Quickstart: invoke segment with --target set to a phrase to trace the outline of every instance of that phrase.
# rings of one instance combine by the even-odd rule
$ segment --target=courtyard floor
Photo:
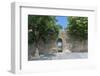
[[[63,53],[59,53],[49,54],[42,54],[38,57],[31,57],[33,58],[29,59],[30,61],[35,60],[52,60],[65,59],[84,59],[88,58],[88,53],[87,52],[77,53],[65,53],[61,52]]]

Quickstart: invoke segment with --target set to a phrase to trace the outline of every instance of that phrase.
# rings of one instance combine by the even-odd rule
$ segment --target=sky
[[[65,27],[66,29],[68,22],[68,17],[66,16],[56,16],[57,24],[61,25],[63,27],[63,31]]]

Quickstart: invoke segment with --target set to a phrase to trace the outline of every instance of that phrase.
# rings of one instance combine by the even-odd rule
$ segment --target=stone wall
[[[69,36],[65,31],[60,31],[59,36],[59,38],[61,38],[63,42],[63,51],[70,52],[68,51],[73,52],[88,52],[88,40],[80,41],[78,39],[74,39]]]
[[[50,41],[47,43],[43,43],[42,41],[38,43],[40,44],[38,46],[40,47],[38,49],[40,54],[44,54],[49,53],[58,52],[54,49],[56,49],[56,41],[50,40],[52,41]],[[34,55],[36,51],[36,46],[35,48],[34,44],[30,45],[28,45],[28,55],[30,55],[34,56]]]
[[[69,52],[69,51],[72,52],[88,52],[88,41],[87,40],[83,41],[79,41],[74,39],[73,41],[72,37],[71,39],[64,31],[60,33],[59,38],[61,38],[63,42],[63,52],[66,52],[64,51]],[[58,40],[53,41],[55,40],[51,40],[47,43],[46,44],[41,41],[39,43],[39,48],[38,49],[40,54],[42,54],[45,53],[43,54],[50,53],[58,52],[56,42]],[[28,55],[30,55],[34,56],[36,50],[36,46],[35,48],[34,44],[30,45],[28,45]]]
[[[72,52],[88,52],[88,40],[85,40],[81,41],[77,39],[74,39],[68,36],[68,34],[66,34],[66,41],[64,41],[68,44],[66,44],[68,49]]]
[[[67,41],[69,42],[65,41],[67,42],[67,46],[70,51],[73,52],[88,52],[88,44],[87,40],[83,41],[71,40],[73,41]]]

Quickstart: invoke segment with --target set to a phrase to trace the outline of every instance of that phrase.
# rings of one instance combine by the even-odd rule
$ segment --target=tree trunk
[[[38,46],[39,48],[38,43],[35,43],[35,49],[36,47],[35,52],[34,56],[36,57],[39,57],[39,50]]]
[[[84,40],[82,40],[81,51],[80,49],[81,53],[84,49]]]

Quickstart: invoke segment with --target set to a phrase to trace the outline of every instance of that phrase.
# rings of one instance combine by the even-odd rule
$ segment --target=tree
[[[45,43],[49,40],[51,39],[55,40],[58,36],[60,28],[57,24],[56,26],[56,18],[53,16],[48,16],[34,15],[28,15],[28,32],[29,30],[28,35],[28,44],[33,44],[34,43],[36,48],[40,47],[38,45],[40,40],[41,41]]]
[[[68,22],[69,22],[67,30],[67,32],[72,38],[80,40],[87,40],[88,34],[88,17],[79,17],[72,16],[68,17]]]

